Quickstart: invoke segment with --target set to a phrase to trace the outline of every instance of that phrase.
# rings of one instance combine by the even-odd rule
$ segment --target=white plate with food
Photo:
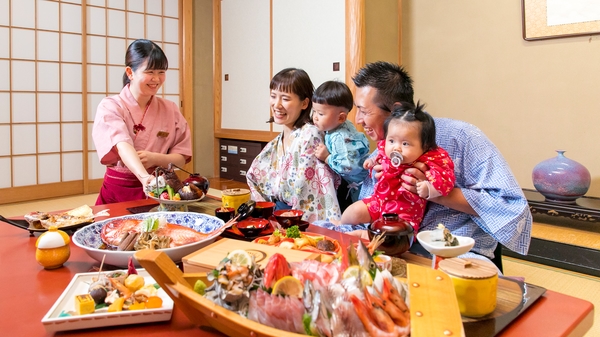
[[[84,249],[88,255],[100,262],[104,259],[105,264],[121,267],[127,267],[129,258],[134,256],[136,250],[147,248],[159,249],[163,251],[174,261],[178,262],[185,256],[213,242],[225,229],[223,220],[211,215],[192,212],[147,212],[108,219],[96,222],[75,232],[72,238],[74,244]],[[160,220],[159,224],[155,224],[155,229],[148,234],[144,227],[144,223],[147,219]]]
[[[430,231],[422,231],[417,234],[417,239],[422,246],[433,255],[448,258],[455,257],[467,253],[473,247],[475,242],[473,238],[453,235],[448,236],[448,232],[444,237],[444,228]]]
[[[151,322],[167,321],[171,319],[173,308],[173,301],[165,292],[162,288],[156,289],[156,296],[163,300],[159,308],[132,310],[125,310],[113,312],[108,312],[108,306],[100,309],[95,309],[95,312],[79,315],[76,314],[76,296],[88,294],[90,286],[98,277],[100,273],[94,272],[92,273],[81,273],[75,274],[73,278],[65,290],[43,318],[42,322],[47,332],[53,333],[53,332],[110,326],[123,325]],[[143,277],[145,285],[152,286],[157,282],[143,269],[138,269],[137,272],[139,276]]]

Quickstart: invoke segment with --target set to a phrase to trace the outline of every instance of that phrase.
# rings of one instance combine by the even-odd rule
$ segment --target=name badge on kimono
[[[164,138],[168,137],[169,133],[169,132],[164,131],[160,131],[157,133],[157,137]]]

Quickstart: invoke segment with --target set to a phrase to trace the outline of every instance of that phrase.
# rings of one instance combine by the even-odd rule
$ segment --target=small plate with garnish
[[[449,258],[455,257],[467,253],[473,247],[475,242],[473,238],[453,235],[442,225],[442,227],[431,231],[422,231],[417,234],[417,239],[424,248],[432,254],[440,257]]]

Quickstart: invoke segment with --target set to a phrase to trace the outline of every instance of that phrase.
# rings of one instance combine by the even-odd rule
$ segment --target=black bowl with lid
[[[377,249],[390,256],[398,256],[408,251],[414,238],[414,229],[408,222],[398,217],[398,215],[394,213],[384,213],[381,218],[373,222],[368,228],[369,239],[372,240],[375,236],[383,234],[385,239]]]

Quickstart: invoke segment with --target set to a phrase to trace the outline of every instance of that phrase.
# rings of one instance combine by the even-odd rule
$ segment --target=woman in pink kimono
[[[180,167],[190,161],[192,155],[190,130],[176,103],[155,96],[165,80],[168,61],[160,47],[149,40],[139,39],[129,45],[126,55],[126,68],[123,80],[124,86],[120,94],[102,99],[97,109],[92,134],[95,146],[101,163],[107,166],[103,184],[96,202],[97,205],[145,198],[144,188],[153,178],[152,173],[157,166],[167,167],[170,162]]]
[[[315,152],[319,145],[323,143],[323,136],[315,126],[310,123],[310,114],[312,107],[312,96],[314,88],[308,75],[303,69],[287,68],[275,75],[270,84],[270,101],[272,116],[270,121],[282,126],[284,130],[275,139],[269,142],[253,162],[247,174],[247,182],[251,190],[253,200],[259,201],[266,200],[276,201],[277,209],[298,209],[304,211],[303,220],[311,222],[318,220],[338,220],[341,214],[336,195],[336,189],[341,181],[339,176],[315,156]]]

